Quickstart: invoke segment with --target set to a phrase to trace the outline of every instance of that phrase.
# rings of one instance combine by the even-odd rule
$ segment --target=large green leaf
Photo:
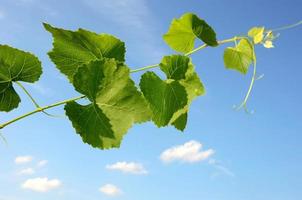
[[[247,39],[241,39],[238,45],[234,47],[227,47],[224,52],[224,63],[226,68],[236,70],[243,74],[246,74],[253,60],[254,56],[254,51],[253,46],[249,40]]]
[[[165,42],[173,49],[179,52],[187,53],[193,50],[195,45],[194,46],[196,37],[201,40],[205,43],[210,46],[217,46],[218,44],[215,31],[203,20],[196,15],[191,13],[186,13],[178,19],[173,20],[167,33],[163,37]]]
[[[167,81],[162,80],[153,72],[147,72],[141,76],[140,87],[146,99],[147,100],[152,111],[152,119],[157,126],[160,127],[168,125],[174,113],[181,109],[187,105],[187,95],[185,89],[179,82],[171,80]]]
[[[49,55],[51,59],[56,65],[59,70],[68,77],[71,82],[73,81],[73,76],[79,66],[83,64],[87,64],[91,61],[96,60],[103,58],[113,58],[120,62],[124,62],[125,58],[125,44],[121,41],[113,36],[106,34],[98,34],[82,29],[75,31],[66,30],[58,28],[52,27],[50,24],[44,24],[45,29],[51,33],[54,39],[53,45],[54,47],[50,53],[49,51]]]
[[[174,125],[178,130],[184,130],[187,120],[187,114],[190,105],[195,98],[205,93],[204,87],[198,75],[195,70],[190,58],[186,56],[178,55],[173,55],[171,56],[165,56],[160,63],[160,67],[162,71],[164,71],[168,79],[172,79],[179,82],[183,86],[184,86],[187,94],[188,100],[187,105],[183,108],[174,113],[173,117],[171,118],[170,123]]]
[[[146,102],[142,95],[137,89],[129,76],[129,68],[124,65],[119,63],[113,59],[103,59],[98,61],[93,61],[80,67],[73,77],[74,81],[73,83],[77,91],[87,96],[91,103],[88,105],[84,106],[77,103],[68,103],[65,108],[67,114],[78,134],[80,134],[84,142],[98,148],[105,149],[115,147],[119,147],[123,137],[130,127],[135,123],[140,123],[150,120],[151,114]]]
[[[0,45],[0,111],[6,111],[6,112],[10,111],[18,106],[20,102],[20,98],[16,92],[13,87],[13,82],[22,81],[32,83],[38,80],[42,72],[41,62],[33,54],[26,52],[10,47],[6,45]]]

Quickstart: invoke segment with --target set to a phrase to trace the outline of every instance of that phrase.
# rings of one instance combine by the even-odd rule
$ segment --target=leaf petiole
[[[77,97],[61,101],[50,105],[38,108],[37,109],[20,116],[9,121],[5,123],[0,125],[0,129],[2,129],[8,125],[20,120],[24,118],[39,112],[42,112],[48,109],[61,105],[65,104],[69,102],[71,102],[82,99],[86,97],[87,96],[83,95],[78,97]]]
[[[41,107],[37,102],[28,91],[19,81],[16,81],[16,83],[24,92],[30,99],[37,109],[40,109]],[[48,113],[43,110],[42,111],[43,113],[51,117],[59,117]]]

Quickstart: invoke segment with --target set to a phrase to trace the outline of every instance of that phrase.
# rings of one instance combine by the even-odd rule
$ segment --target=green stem
[[[29,97],[33,103],[34,103],[37,108],[36,110],[32,111],[13,119],[7,122],[0,125],[0,129],[2,129],[8,125],[9,125],[24,118],[39,112],[45,112],[45,110],[61,105],[65,104],[69,102],[75,101],[86,97],[85,95],[74,98],[69,99],[52,104],[44,107],[40,107],[34,99],[30,94],[23,86],[21,83],[17,82],[17,83]],[[151,65],[136,69],[130,71],[130,73],[134,73],[158,67],[160,65],[158,64],[153,64],[155,65]],[[218,43],[219,45],[227,43],[236,41],[241,39],[244,37],[234,37],[232,38],[220,41],[218,41]],[[209,45],[204,44],[200,46],[185,54],[183,55],[187,56],[191,55],[196,52],[207,47]]]
[[[253,64],[254,70],[253,68],[253,73],[249,87],[245,97],[243,101],[237,109],[238,110],[244,107],[246,112],[248,112],[247,107],[247,102],[249,98],[254,85],[255,79],[256,81],[257,69],[257,62],[255,54],[254,45],[253,48]]]
[[[289,25],[277,28],[270,30],[273,31],[278,31],[290,29],[298,26],[302,24],[302,20],[299,21],[299,22]]]
[[[135,69],[130,71],[132,73],[133,73],[146,70],[154,68],[156,68],[161,64],[153,64],[155,65],[150,65],[140,68]],[[188,56],[189,56],[209,46],[206,44],[204,44],[200,46],[185,54],[183,55]],[[239,40],[243,38],[246,38],[244,37],[234,37],[232,38],[220,41],[218,41],[218,43],[219,45],[227,43],[232,42]]]
[[[133,73],[146,70],[149,69],[155,68],[159,66],[159,64],[153,64],[155,65],[151,65],[136,69],[130,71],[130,73]]]
[[[81,96],[69,99],[52,104],[44,107],[37,108],[37,109],[20,116],[9,121],[5,123],[0,125],[0,129],[1,129],[7,126],[8,125],[20,120],[24,118],[39,112],[42,112],[48,109],[61,105],[65,104],[69,102],[72,102],[77,100],[82,99],[86,97],[87,96],[83,95]]]
[[[204,44],[200,46],[185,54],[185,56],[188,56],[198,51],[207,47],[209,45],[206,44]]]
[[[37,108],[41,107],[39,105],[34,99],[31,95],[21,83],[17,81],[18,82],[15,82],[25,93],[30,99]]]
[[[16,83],[25,93],[30,99],[33,103],[37,109],[41,108],[41,107],[37,102],[27,90],[20,82],[16,81]],[[48,113],[44,111],[42,111],[43,113],[49,116],[54,117],[59,117]]]

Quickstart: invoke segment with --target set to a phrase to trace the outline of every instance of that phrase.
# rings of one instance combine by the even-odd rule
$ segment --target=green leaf
[[[251,28],[248,32],[248,36],[252,38],[254,43],[254,44],[258,44],[261,43],[264,37],[264,29],[265,31],[264,27],[255,27]]]
[[[77,132],[81,135],[83,142],[87,143],[95,147],[99,147],[101,148],[111,144],[106,143],[107,141],[115,139],[111,124],[110,124],[109,120],[103,112],[97,105],[92,103],[88,105],[81,105],[75,102],[70,102],[65,105],[66,114],[72,122],[73,125]]]
[[[247,74],[249,67],[254,59],[254,53],[253,46],[249,40],[247,39],[241,39],[238,45],[234,47],[227,47],[224,52],[224,63],[226,68],[236,70],[243,74]]]
[[[42,73],[42,69],[41,64],[37,57],[30,53],[19,50],[6,45],[0,45],[0,105],[0,111],[4,111],[8,112],[15,108],[17,108],[20,102],[20,98],[13,88],[13,82],[22,81],[32,83],[38,80]]]
[[[183,87],[184,85],[187,95],[188,101],[187,105],[183,108],[174,113],[174,114],[169,123],[172,124],[178,129],[183,131],[186,125],[187,118],[187,114],[190,105],[195,98],[204,94],[205,90],[203,85],[198,75],[195,71],[194,66],[191,61],[189,57],[181,55],[174,55],[170,56],[165,56],[162,60],[160,64],[161,69],[166,75],[168,79],[172,79],[178,81]]]
[[[194,46],[196,37],[201,40],[205,43],[210,46],[217,46],[218,44],[215,31],[203,20],[196,15],[191,13],[186,13],[178,19],[173,20],[167,33],[163,37],[164,41],[173,49],[179,52],[187,53],[193,50],[195,45]]]
[[[181,114],[177,119],[172,122],[172,124],[175,128],[179,130],[184,131],[185,127],[186,129],[187,119],[188,115],[186,111],[185,113]]]
[[[140,84],[141,89],[148,102],[153,114],[152,120],[154,121],[156,125],[160,127],[172,124],[178,129],[182,131],[185,129],[187,120],[187,112],[192,101],[198,96],[204,94],[205,90],[199,78],[189,57],[182,55],[173,55],[169,56],[165,56],[159,65],[161,70],[166,74],[168,80],[161,80],[157,75],[152,72],[148,72],[143,75]]]
[[[157,126],[160,127],[168,125],[170,121],[173,116],[173,114],[182,108],[187,105],[187,95],[185,89],[179,82],[175,81],[164,81],[159,78],[154,72],[147,72],[141,76],[140,87],[146,99],[147,100],[152,111],[152,119]]]
[[[48,53],[51,60],[55,63],[57,67],[62,73],[66,75],[71,83],[73,80],[73,76],[77,69],[79,67],[83,64],[87,64],[91,61],[100,59],[105,58],[113,58],[120,62],[124,62],[125,58],[125,44],[121,41],[113,36],[106,34],[98,34],[82,29],[75,31],[71,31],[53,27],[51,25],[44,23],[45,29],[51,33],[54,39],[53,45],[54,47],[51,52]]]
[[[159,65],[161,69],[166,75],[168,79],[172,79],[177,80],[185,79],[186,73],[189,67],[190,58],[186,56],[178,55],[173,55],[171,56],[166,56],[164,57]]]
[[[83,141],[95,147],[106,149],[114,147],[119,147],[123,137],[131,126],[135,123],[140,123],[150,120],[151,114],[147,104],[141,93],[137,89],[134,84],[129,75],[129,68],[113,59],[103,59],[98,61],[93,61],[80,67],[75,74],[73,83],[77,91],[87,96],[87,97],[91,103],[85,106],[75,103],[67,104],[65,108],[67,116],[68,116],[77,132],[82,137]],[[94,125],[98,123],[98,127]],[[91,123],[95,121],[97,123]]]

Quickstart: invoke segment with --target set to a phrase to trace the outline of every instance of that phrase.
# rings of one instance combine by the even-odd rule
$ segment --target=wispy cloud
[[[0,196],[0,200],[19,200],[19,198],[12,196],[3,196],[1,193]]]
[[[42,160],[37,163],[37,167],[39,167],[40,168],[45,166],[46,164],[47,166],[48,160]]]
[[[138,175],[147,174],[148,172],[141,163],[129,162],[118,162],[116,163],[111,165],[107,165],[105,169],[114,170],[120,171],[126,173],[136,174]]]
[[[166,150],[161,154],[160,159],[164,162],[170,162],[177,161],[193,163],[205,160],[209,158],[214,154],[214,150],[212,149],[204,150],[203,152],[202,148],[202,144],[196,141],[192,140],[193,141],[186,142],[185,144],[172,147]]]
[[[116,186],[112,184],[108,184],[101,186],[99,189],[99,191],[108,196],[115,197],[113,196],[118,196],[122,194],[122,191]]]
[[[235,174],[228,168],[223,165],[222,162],[218,161],[214,159],[210,159],[209,162],[209,164],[213,166],[217,171],[210,176],[213,178],[214,178],[223,174],[231,177],[235,177]]]
[[[160,45],[159,39],[161,36],[157,29],[159,24],[156,19],[152,11],[149,7],[147,0],[125,0],[121,1],[115,0],[114,1],[110,0],[98,1],[100,0],[82,0],[87,5],[94,11],[101,15],[104,18],[109,20],[118,25],[127,31],[129,37],[135,45],[137,49],[136,54],[142,56],[147,59],[154,60],[160,59],[164,52]]]
[[[60,180],[56,179],[52,179],[50,180],[46,177],[41,177],[43,178],[38,177],[38,178],[29,179],[24,182],[21,186],[23,189],[27,189],[38,192],[47,192],[50,190],[56,189],[60,187],[62,185]]]
[[[4,19],[5,18],[5,14],[3,10],[0,9],[0,20]]]
[[[18,175],[31,175],[35,173],[35,170],[32,168],[27,168],[20,170],[18,173]]]
[[[33,157],[28,155],[26,156],[19,156],[15,158],[15,163],[18,164],[23,164],[31,162],[33,159]]]

